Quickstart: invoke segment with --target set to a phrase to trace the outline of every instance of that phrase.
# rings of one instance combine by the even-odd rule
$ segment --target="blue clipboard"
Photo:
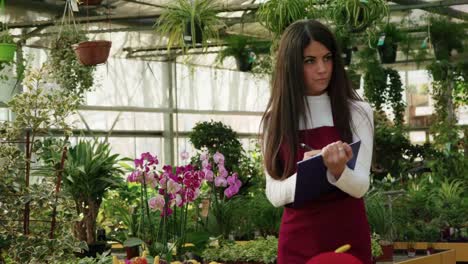
[[[323,156],[320,154],[305,160],[297,162],[297,177],[296,182],[294,202],[288,206],[295,208],[299,207],[310,201],[314,200],[325,194],[326,194],[338,189],[337,187],[329,183],[326,175],[327,169],[323,162]],[[350,169],[354,169],[361,144],[360,140],[350,144],[353,152],[353,157],[347,164]]]

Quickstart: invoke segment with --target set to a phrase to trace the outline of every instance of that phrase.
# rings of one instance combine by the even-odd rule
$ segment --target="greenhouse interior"
[[[174,263],[211,264],[415,263],[468,264],[468,0],[43,0],[0,0],[0,264]]]

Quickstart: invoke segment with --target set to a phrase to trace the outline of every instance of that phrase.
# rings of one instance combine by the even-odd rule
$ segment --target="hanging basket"
[[[0,43],[0,61],[5,62],[10,62],[14,60],[14,56],[17,47],[16,44],[4,43]]]
[[[195,38],[195,43],[198,44],[202,44],[203,40],[202,33],[202,26],[197,23],[196,22],[194,26],[195,32],[192,32],[192,24],[191,22],[187,22],[184,29],[184,33],[183,37],[185,44],[189,45],[193,44],[193,38]]]
[[[104,63],[106,62],[109,56],[111,46],[112,42],[101,40],[96,41],[89,41],[81,42],[77,44],[73,45],[73,47],[78,58],[81,63],[86,66],[93,66]]]
[[[397,54],[398,45],[394,43],[389,43],[391,44],[385,44],[381,46],[378,46],[378,51],[381,62],[385,64],[390,63],[395,63]]]
[[[351,64],[351,60],[353,51],[351,48],[345,48],[342,53],[341,55],[343,60],[343,62],[345,66],[349,66]]]
[[[83,5],[89,6],[96,5],[100,5],[102,1],[103,0],[81,0],[83,1]]]
[[[249,60],[249,56],[240,56],[242,57],[237,57],[235,58],[237,67],[239,71],[246,72],[250,72],[252,69],[253,63]]]

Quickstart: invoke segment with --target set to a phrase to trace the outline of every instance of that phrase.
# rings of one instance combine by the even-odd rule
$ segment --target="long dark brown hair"
[[[328,49],[333,55],[333,67],[331,79],[327,90],[330,100],[334,124],[338,131],[342,140],[351,144],[352,139],[351,122],[351,114],[349,100],[362,100],[352,87],[345,71],[341,56],[341,51],[332,32],[325,26],[316,20],[301,20],[290,25],[284,32],[281,38],[277,54],[275,70],[273,75],[271,95],[265,112],[262,117],[263,137],[262,150],[266,169],[269,175],[275,179],[284,179],[291,175],[295,165],[298,143],[299,120],[306,116],[306,111],[309,107],[304,100],[306,89],[304,80],[303,59],[303,51],[312,41],[318,41]],[[282,166],[279,160],[280,145],[285,142],[289,147],[289,156]]]

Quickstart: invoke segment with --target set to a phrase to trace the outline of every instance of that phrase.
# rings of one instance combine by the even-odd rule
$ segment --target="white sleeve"
[[[282,180],[278,180],[274,179],[265,171],[266,179],[266,195],[271,204],[276,207],[280,207],[293,202],[294,200],[296,184],[296,173],[286,179]]]
[[[351,170],[347,165],[338,180],[327,170],[327,175],[328,181],[343,191],[356,198],[362,198],[369,188],[370,180],[369,176],[373,150],[373,139],[374,135],[373,126],[373,111],[369,104],[365,103],[359,103],[365,111],[365,115],[351,106],[353,125],[354,125],[353,134],[353,142],[361,139],[361,146],[357,158],[355,168]]]

